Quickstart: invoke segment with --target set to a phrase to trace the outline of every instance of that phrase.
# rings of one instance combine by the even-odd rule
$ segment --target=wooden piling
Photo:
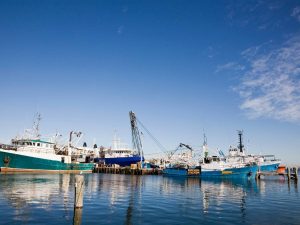
[[[84,209],[80,208],[75,208],[74,211],[73,221],[73,225],[81,225],[82,217],[82,210]]]
[[[291,172],[289,166],[287,169],[287,173],[288,181],[290,181],[291,177]]]
[[[296,167],[293,169],[295,170],[294,175],[295,180],[297,183],[298,179],[298,168]]]
[[[261,179],[260,178],[260,172],[257,172],[255,178],[257,180]]]
[[[83,201],[84,185],[84,176],[82,175],[76,175],[75,178],[75,195],[74,206],[75,210],[77,208],[82,208],[83,206]]]

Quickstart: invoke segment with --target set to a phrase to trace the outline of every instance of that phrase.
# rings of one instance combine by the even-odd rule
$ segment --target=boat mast
[[[244,146],[242,140],[243,131],[242,130],[238,130],[239,140],[239,146],[238,146],[240,153],[243,153],[244,151]]]
[[[208,156],[207,139],[207,138],[204,132],[204,137],[203,148],[204,158],[203,159],[203,163],[205,163],[205,160]]]
[[[68,148],[67,147],[68,153],[69,156],[70,154],[71,156],[73,147],[72,145],[72,141],[73,135],[76,135],[76,137],[80,138],[80,137],[82,133],[83,132],[79,132],[71,131],[69,135]],[[78,143],[79,141],[79,139],[75,145],[75,147]]]
[[[132,136],[132,141],[133,149],[137,151],[138,155],[142,157],[143,152],[142,149],[142,143],[140,135],[140,132],[137,125],[137,120],[134,112],[130,111],[129,113],[131,126]]]
[[[41,115],[40,113],[36,113],[35,118],[33,125],[33,129],[35,133],[36,138],[40,138],[41,134],[40,136],[39,129],[41,119]]]

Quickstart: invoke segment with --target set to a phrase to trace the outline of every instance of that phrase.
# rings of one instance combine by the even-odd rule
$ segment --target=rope
[[[153,140],[163,153],[165,153],[169,151],[159,142],[157,138],[154,137],[151,133],[143,124],[140,120],[139,121],[137,117],[136,119],[137,121],[148,134]]]

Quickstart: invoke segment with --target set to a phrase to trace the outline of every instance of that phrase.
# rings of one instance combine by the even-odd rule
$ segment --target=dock
[[[137,175],[161,175],[162,173],[162,169],[156,168],[140,168],[134,167],[136,168],[128,167],[123,167],[105,166],[98,166],[100,167],[95,167],[93,171],[95,173],[101,173],[114,174],[118,174]]]
[[[260,179],[262,175],[263,176],[280,176],[287,177],[288,181],[293,180],[296,182],[298,181],[298,172],[299,168],[295,167],[293,168],[287,168],[283,171],[276,171],[272,172],[268,171],[258,171],[256,175],[256,179]]]

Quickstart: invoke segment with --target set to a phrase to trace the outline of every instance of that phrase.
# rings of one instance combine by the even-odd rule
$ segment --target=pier
[[[283,171],[278,170],[274,172],[268,171],[258,171],[256,175],[256,179],[261,179],[261,176],[280,176],[287,177],[288,181],[289,181],[293,179],[296,183],[298,180],[298,172],[299,168],[295,167],[291,168],[288,167]]]
[[[127,167],[123,167],[107,166],[101,165],[103,166],[95,167],[93,171],[95,173],[120,174],[135,175],[161,175],[162,173],[162,169],[156,168],[142,168],[135,166]]]

